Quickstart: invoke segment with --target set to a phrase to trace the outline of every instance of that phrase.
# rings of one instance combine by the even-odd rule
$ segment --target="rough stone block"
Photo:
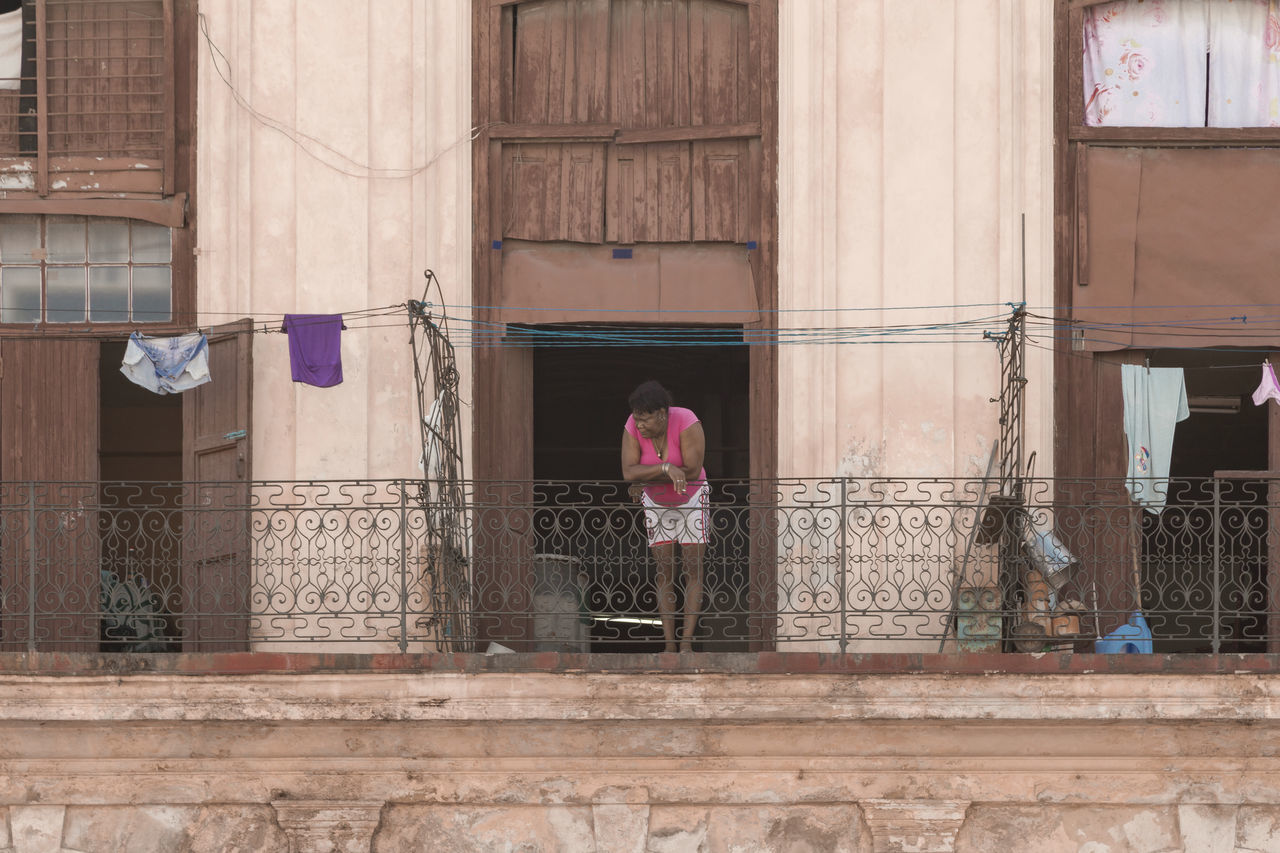
[[[1238,810],[1236,825],[1236,853],[1263,853],[1280,850],[1280,806],[1241,806]]]
[[[90,851],[105,850],[136,851],[140,853],[181,850],[185,845],[187,831],[199,808],[153,806],[72,806],[67,809],[62,844],[73,849]]]
[[[270,806],[196,806],[73,806],[66,809],[61,843],[64,849],[91,851],[118,850],[133,853],[257,853],[288,850],[288,840],[276,824]]]
[[[790,804],[695,807],[670,805],[651,806],[646,853],[685,853],[692,850],[701,853],[737,853],[743,851],[796,853],[872,853],[871,837],[856,805],[792,805]]]
[[[691,850],[700,853],[709,850],[706,846],[709,820],[709,808],[701,806],[654,805],[650,807],[649,834],[645,853],[684,853]]]
[[[1237,807],[1233,805],[1215,805],[1190,804],[1178,806],[1178,817],[1183,849],[1200,853],[1233,853],[1236,849],[1236,827]]]
[[[872,838],[856,805],[780,805],[713,807],[708,812],[707,849],[713,853],[733,853],[743,850],[774,851],[778,853],[872,853]]]
[[[61,805],[26,805],[10,807],[10,821],[12,837],[12,848],[15,853],[79,853],[63,846],[62,840],[66,807]]]
[[[624,803],[601,803],[592,805],[592,815],[596,853],[645,853],[645,845],[648,834],[649,806]]]
[[[955,849],[961,853],[983,853],[994,850],[1033,850],[1039,853],[1164,853],[1183,850],[1176,807],[1156,807],[1089,805],[1085,806],[1020,805],[1012,806],[973,804],[957,837]]]
[[[470,807],[451,805],[413,806],[391,805],[384,810],[382,823],[373,841],[373,853],[400,853],[411,850],[429,850],[435,853],[450,853],[454,851],[474,851],[478,853],[582,853],[595,850],[591,806],[552,806]]]

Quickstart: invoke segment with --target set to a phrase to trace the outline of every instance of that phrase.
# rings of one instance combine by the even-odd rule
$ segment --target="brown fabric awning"
[[[1154,149],[1091,147],[1082,161],[1082,204],[1078,250],[1083,258],[1073,289],[1073,318],[1082,326],[1085,350],[1137,348],[1280,345],[1280,267],[1280,149]]]
[[[683,322],[725,324],[750,323],[759,319],[757,295],[746,246],[735,244],[647,244],[624,247],[504,240],[502,246],[501,321],[527,323],[589,322],[650,323]],[[615,248],[630,251],[631,258],[615,257]]]

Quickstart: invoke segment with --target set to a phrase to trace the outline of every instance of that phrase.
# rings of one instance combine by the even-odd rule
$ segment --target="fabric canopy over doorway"
[[[1085,350],[1102,351],[1130,348],[1280,345],[1280,203],[1280,149],[1146,149],[1088,146],[1079,163],[1078,235],[1079,261],[1073,291],[1073,316],[1076,333]]]
[[[632,247],[594,246],[503,240],[502,253],[500,316],[501,322],[540,323],[599,321],[630,323],[658,323],[681,322],[725,324],[749,323],[760,319],[754,280],[746,246],[735,244],[650,244]]]

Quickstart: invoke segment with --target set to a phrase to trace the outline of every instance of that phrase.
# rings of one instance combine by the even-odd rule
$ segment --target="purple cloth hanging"
[[[331,387],[343,382],[340,341],[343,326],[342,314],[286,314],[282,330],[288,333],[292,380],[320,387]]]

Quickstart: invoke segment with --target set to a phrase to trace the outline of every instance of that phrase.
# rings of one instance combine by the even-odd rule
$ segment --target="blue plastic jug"
[[[1140,611],[1135,611],[1124,624],[1095,642],[1095,652],[1102,654],[1138,653],[1143,654],[1152,654],[1152,635],[1149,627]]]

